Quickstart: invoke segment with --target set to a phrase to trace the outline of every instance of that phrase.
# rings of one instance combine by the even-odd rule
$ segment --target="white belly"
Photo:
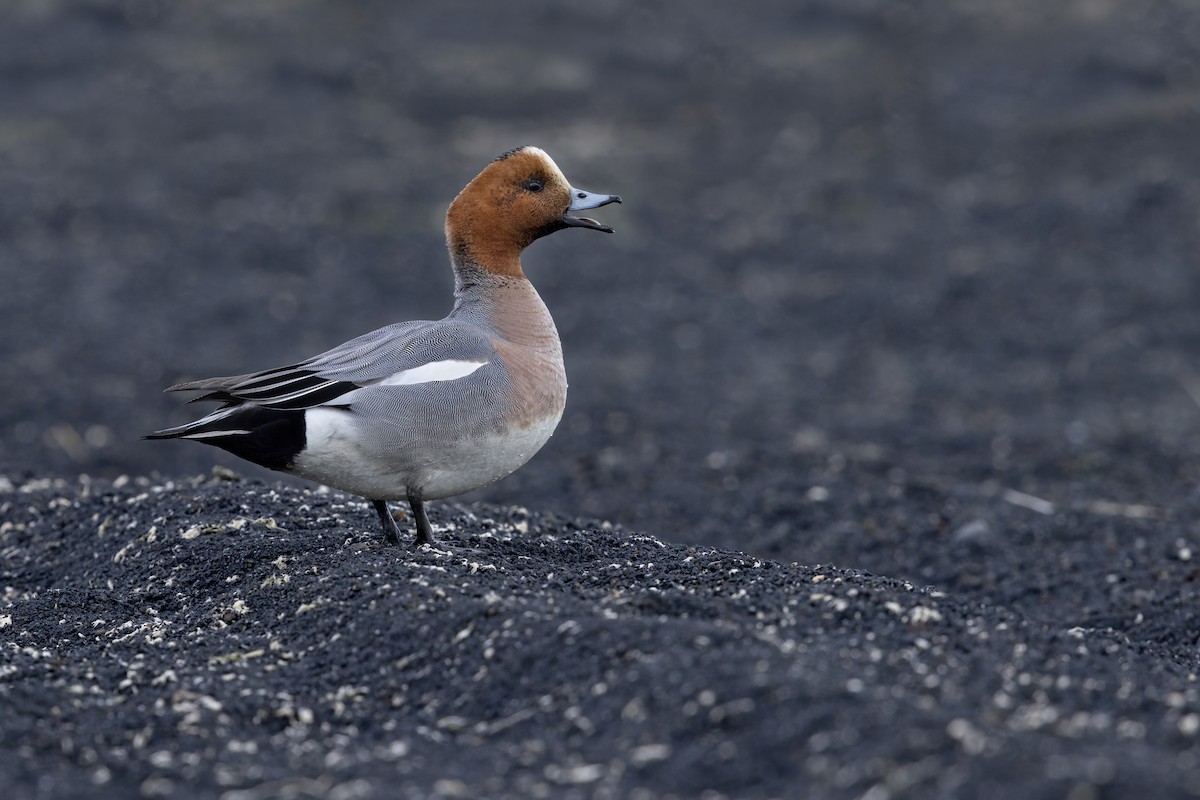
[[[550,439],[561,417],[561,411],[526,428],[513,428],[502,434],[490,434],[474,438],[415,444],[390,452],[380,448],[379,443],[366,440],[350,415],[335,409],[314,408],[305,411],[306,447],[296,458],[291,472],[301,477],[371,499],[388,500],[405,499],[410,485],[419,489],[424,499],[437,499],[458,495],[489,484],[506,476],[524,464]]]

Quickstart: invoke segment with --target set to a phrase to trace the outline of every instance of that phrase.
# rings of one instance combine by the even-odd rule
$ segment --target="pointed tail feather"
[[[226,407],[213,412],[197,420],[181,425],[153,432],[142,437],[146,439],[195,438],[211,438],[223,429],[231,435],[245,432],[245,427],[236,424],[230,425],[223,423],[239,409],[235,407]]]
[[[154,432],[142,437],[146,439],[188,439],[219,447],[249,461],[271,469],[287,471],[306,444],[305,412],[277,410],[250,405],[239,405],[218,410],[194,422]]]

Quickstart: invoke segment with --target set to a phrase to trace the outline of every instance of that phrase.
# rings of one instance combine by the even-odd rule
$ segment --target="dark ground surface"
[[[0,783],[12,797],[630,797],[1183,797],[1200,795],[1200,183],[1200,14],[1187,2],[786,3],[612,3],[371,4],[15,3],[0,29],[0,610]],[[544,146],[578,185],[626,198],[598,215],[618,229],[611,238],[571,230],[534,245],[525,264],[560,325],[572,389],[565,418],[553,442],[516,476],[430,513],[448,547],[416,552],[382,548],[370,510],[356,499],[284,483],[203,447],[136,439],[189,413],[158,391],[176,380],[287,364],[389,321],[445,314],[451,286],[439,228],[446,203],[494,155],[525,142]],[[215,461],[248,477],[204,479]]]

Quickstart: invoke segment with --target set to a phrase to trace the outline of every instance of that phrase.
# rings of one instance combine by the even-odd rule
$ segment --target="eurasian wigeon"
[[[567,387],[560,340],[549,311],[521,268],[520,252],[538,238],[569,227],[612,232],[611,227],[573,213],[620,201],[620,197],[573,188],[553,160],[539,148],[526,145],[497,157],[456,196],[446,214],[445,233],[455,280],[455,304],[444,320],[395,323],[293,365],[248,374],[179,383],[166,391],[204,390],[195,401],[214,400],[224,405],[197,421],[148,434],[149,439],[182,438],[217,446],[257,464],[360,495],[373,503],[388,543],[399,544],[399,532],[386,501],[406,499],[414,515],[417,545],[434,541],[423,502],[456,495],[490,484],[522,466],[548,441],[563,414]]]

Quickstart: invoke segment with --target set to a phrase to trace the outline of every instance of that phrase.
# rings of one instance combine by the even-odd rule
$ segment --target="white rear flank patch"
[[[447,359],[427,363],[423,365],[398,372],[380,381],[378,385],[410,385],[433,382],[455,380],[469,375],[488,363],[488,361]]]
[[[375,499],[380,498],[394,499],[406,496],[404,481],[388,470],[389,465],[371,457],[371,448],[362,441],[357,416],[341,409],[316,407],[304,410],[306,445],[294,459],[290,472],[317,482]]]
[[[317,407],[305,410],[306,443],[303,452],[308,453],[321,452],[329,449],[340,450],[355,436],[356,430],[347,412],[341,409],[329,409]]]

